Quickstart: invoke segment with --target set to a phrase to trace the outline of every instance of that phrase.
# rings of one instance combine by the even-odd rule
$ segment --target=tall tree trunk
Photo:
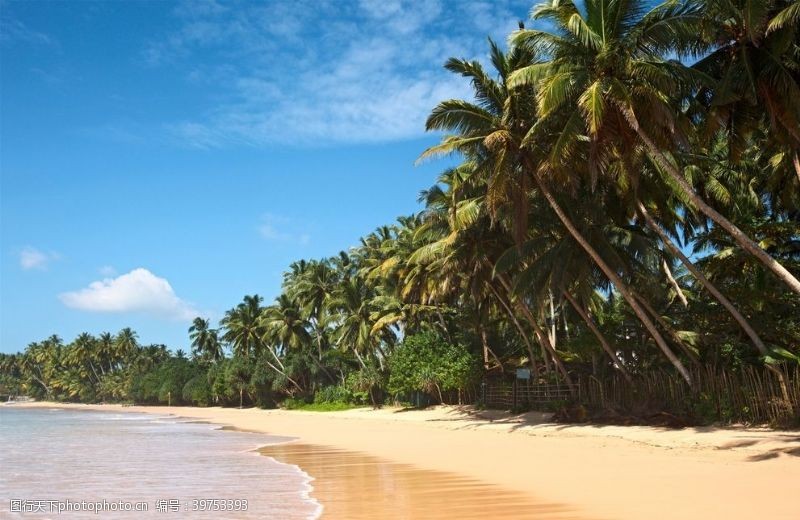
[[[484,371],[489,371],[489,363],[488,342],[486,333],[483,326],[480,323],[480,318],[478,318],[478,324],[477,326],[479,335],[481,339],[483,358]]]
[[[556,321],[552,290],[548,289],[548,294],[550,317],[551,324],[550,329],[550,342],[554,349],[557,348],[556,322]]]
[[[379,342],[375,344],[375,346],[378,350],[378,354],[379,352],[380,356],[374,356],[378,358],[378,365],[380,368],[382,373],[383,371],[383,360],[386,359],[386,353],[381,346],[380,342]]]
[[[662,259],[662,268],[670,285],[671,285],[676,293],[676,295],[684,307],[684,308],[688,308],[688,301],[683,291],[675,279],[667,262],[666,259]]]
[[[537,336],[537,340],[540,345],[541,349],[542,358],[547,368],[547,372],[550,373],[551,371],[551,362],[553,362],[548,350],[546,347],[544,342]],[[546,311],[543,305],[539,310],[539,316],[536,318],[541,320],[545,325],[544,329],[551,346],[552,344],[550,338],[549,329],[546,324],[547,319],[546,315]]]
[[[647,226],[659,236],[662,242],[670,251],[673,255],[680,259],[683,264],[703,286],[728,312],[740,326],[762,356],[768,355],[769,351],[759,336],[749,323],[728,298],[722,294],[700,269],[696,267],[652,217],[642,202],[637,200],[637,209],[644,219]],[[775,373],[779,380],[784,398],[788,403],[790,402],[787,385],[783,372],[773,366],[766,364],[767,369]]]
[[[573,381],[554,348],[550,342],[547,334],[543,332],[531,310],[523,300],[519,298],[514,298],[513,301],[520,309],[533,330],[537,338],[543,345],[552,358],[553,362],[558,370],[562,375],[565,381],[572,391],[574,391],[574,385]],[[498,275],[497,278],[503,286],[510,300],[513,293],[510,282],[502,275]]]
[[[631,376],[624,364],[612,348],[587,311],[582,308],[571,294],[566,291],[563,291],[564,296],[587,325],[598,340],[601,346],[611,359],[615,368],[619,370],[628,382],[632,381]]]
[[[484,359],[484,366],[485,370],[489,370],[489,356],[491,356],[497,364],[502,372],[504,372],[502,363],[496,354],[491,348],[488,343],[487,333],[483,325],[479,325],[479,332],[481,339],[483,349]]]
[[[650,304],[644,297],[632,290],[635,296],[645,309],[668,334],[672,339],[693,363],[698,366],[700,365],[699,357],[680,337],[675,330]]]
[[[353,348],[353,352],[355,353],[356,357],[360,364],[363,370],[367,368],[365,362],[356,348]]]
[[[315,318],[315,322],[314,327],[316,332],[316,336],[318,351],[318,358],[321,363],[323,355],[322,346],[322,338],[321,329],[319,326],[319,318]]]
[[[278,373],[284,376],[299,392],[304,392],[301,386],[283,370],[274,365],[270,362],[265,360],[268,366]]]
[[[668,174],[695,207],[729,233],[740,246],[758,259],[780,279],[795,292],[800,294],[800,281],[781,264],[764,251],[761,247],[731,222],[704,201],[694,190],[678,169],[655,144],[644,130],[640,128],[634,117],[631,123],[637,133],[652,154],[656,161]]]
[[[529,362],[532,371],[538,378],[538,367],[535,358],[533,348],[528,337],[527,333],[522,326],[511,308],[504,300],[501,295],[491,283],[487,283],[488,286],[507,313],[516,327],[526,346],[529,356]]]
[[[680,360],[676,357],[644,310],[639,304],[627,286],[608,264],[602,259],[598,253],[588,242],[577,229],[571,220],[562,209],[536,169],[531,168],[531,172],[539,187],[551,207],[571,235],[587,253],[609,279],[617,288],[653,338],[657,345],[690,386],[692,386],[692,380],[688,371]]]
[[[799,183],[800,181],[800,157],[797,152],[795,152],[793,158],[793,164]]]

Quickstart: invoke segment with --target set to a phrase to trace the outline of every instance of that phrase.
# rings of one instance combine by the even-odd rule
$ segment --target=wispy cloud
[[[424,134],[424,120],[434,105],[445,98],[469,96],[469,85],[441,68],[448,56],[483,57],[486,53],[486,42],[475,34],[491,35],[502,41],[526,13],[530,2],[517,0],[460,2],[455,4],[432,0],[407,1],[363,0],[357,4],[311,1],[235,5],[213,2],[183,4],[175,13],[180,26],[145,48],[144,60],[152,66],[187,66],[187,79],[200,88],[218,89],[214,98],[222,100],[203,114],[167,123],[166,128],[185,144],[201,148],[240,144],[252,145],[285,144],[315,145],[403,140]]]
[[[33,29],[21,21],[6,13],[0,16],[0,42],[7,44],[19,42],[24,43],[53,46],[57,46],[57,41],[50,36],[42,32]]]
[[[195,307],[177,296],[168,281],[143,268],[138,268],[115,278],[108,278],[93,282],[87,287],[79,290],[60,294],[59,297],[63,304],[71,308],[92,312],[120,313],[131,312],[141,312],[164,318],[182,321],[188,321],[201,314]]]
[[[36,248],[29,246],[25,246],[19,253],[19,263],[21,268],[25,270],[45,270],[51,262],[60,258],[60,254],[53,252],[44,252]]]
[[[310,244],[311,236],[304,228],[304,227],[295,221],[286,217],[270,214],[264,214],[258,227],[258,231],[262,238],[272,241],[283,242],[305,245]]]

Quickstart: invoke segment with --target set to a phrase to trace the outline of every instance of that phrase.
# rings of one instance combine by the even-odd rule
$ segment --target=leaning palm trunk
[[[363,359],[360,354],[356,348],[353,348],[353,352],[355,353],[356,357],[360,364],[362,368],[362,369],[366,369],[367,367]]]
[[[800,157],[796,151],[793,157],[793,164],[799,183],[800,181]]]
[[[644,310],[634,297],[629,288],[622,280],[600,256],[577,229],[573,223],[560,206],[535,167],[530,170],[541,191],[551,207],[567,230],[617,288],[655,341],[657,345],[690,386],[692,386],[692,380],[688,371],[681,361],[674,354]]]
[[[587,325],[599,342],[604,351],[608,354],[612,361],[615,368],[620,371],[628,382],[632,382],[631,375],[621,360],[612,348],[589,314],[580,306],[573,296],[566,291],[563,291],[564,296]]]
[[[663,170],[667,172],[672,180],[677,184],[683,194],[689,198],[695,207],[729,233],[740,246],[759,260],[796,293],[800,294],[800,281],[781,264],[768,254],[756,243],[735,225],[709,205],[697,194],[676,166],[672,164],[663,152],[655,144],[644,130],[638,124],[634,118],[629,118],[631,124]]]
[[[538,378],[538,367],[536,363],[533,348],[526,332],[519,322],[519,321],[511,308],[505,301],[495,287],[491,283],[487,283],[488,286],[507,313],[516,327],[526,346],[529,356],[531,369]]]
[[[514,298],[513,302],[518,306],[533,330],[538,340],[547,351],[552,358],[553,363],[564,378],[571,391],[574,391],[574,384],[569,374],[551,343],[547,334],[541,328],[535,318],[534,314],[523,300],[519,298]],[[502,275],[498,275],[498,279],[511,299],[512,292],[511,284]]]
[[[683,264],[693,275],[729,313],[747,335],[762,356],[768,355],[769,351],[759,336],[744,317],[727,297],[723,295],[709,279],[689,259],[654,220],[641,201],[637,200],[637,209],[644,219],[647,226],[659,236],[662,242]],[[766,364],[767,369],[775,373],[779,381],[783,396],[787,403],[790,402],[787,384],[783,372],[773,366]]]
[[[646,310],[667,333],[673,341],[690,360],[695,365],[700,366],[699,356],[683,341],[675,330],[652,306],[644,297],[632,290],[633,294]]]
[[[503,367],[502,363],[496,354],[493,350],[489,345],[486,331],[484,326],[481,323],[479,326],[480,335],[483,349],[484,365],[484,369],[488,371],[489,367],[489,356],[491,356],[497,364],[502,373],[503,371]],[[535,367],[535,362],[531,365]]]
[[[688,306],[688,301],[683,291],[675,279],[669,266],[666,260],[662,258],[662,269],[663,269],[668,282],[673,288],[676,293],[677,297],[685,308],[689,307]]]
[[[282,375],[297,388],[298,391],[302,392],[303,390],[301,386],[285,372],[285,367],[273,349],[268,347],[267,350],[271,353],[273,357],[280,367],[279,368],[268,361],[265,362],[277,372]]]
[[[301,392],[303,391],[302,387],[284,371],[280,369],[269,361],[265,361],[269,367],[286,378],[297,390]]]
[[[548,289],[548,294],[550,317],[551,322],[550,331],[550,341],[555,349],[557,345],[557,336],[555,311],[552,291]]]

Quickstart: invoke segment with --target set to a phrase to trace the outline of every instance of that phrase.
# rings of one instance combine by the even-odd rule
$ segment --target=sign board
[[[531,377],[531,373],[530,369],[529,369],[520,368],[516,369],[516,378],[518,379],[529,380]]]

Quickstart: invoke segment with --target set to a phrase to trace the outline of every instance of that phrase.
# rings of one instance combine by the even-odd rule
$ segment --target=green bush
[[[339,401],[317,402],[316,400],[313,402],[309,402],[304,399],[298,398],[287,398],[281,403],[281,407],[287,410],[318,411],[322,412],[333,411],[341,411],[359,407],[359,406],[351,403]]]
[[[197,406],[208,406],[211,399],[211,389],[206,374],[198,374],[187,382],[183,388],[182,394],[183,400]]]
[[[442,393],[451,390],[463,389],[477,380],[479,376],[479,359],[463,345],[448,343],[436,333],[429,331],[407,337],[399,347],[393,352],[388,361],[390,372],[388,388],[393,395],[406,394],[418,391],[424,392],[441,400]]]
[[[318,389],[314,395],[314,403],[320,404],[325,403],[354,403],[354,396],[352,391],[346,386],[342,384],[326,386]]]
[[[309,404],[305,399],[299,398],[286,398],[281,404],[281,408],[289,410],[297,410],[302,409]]]

